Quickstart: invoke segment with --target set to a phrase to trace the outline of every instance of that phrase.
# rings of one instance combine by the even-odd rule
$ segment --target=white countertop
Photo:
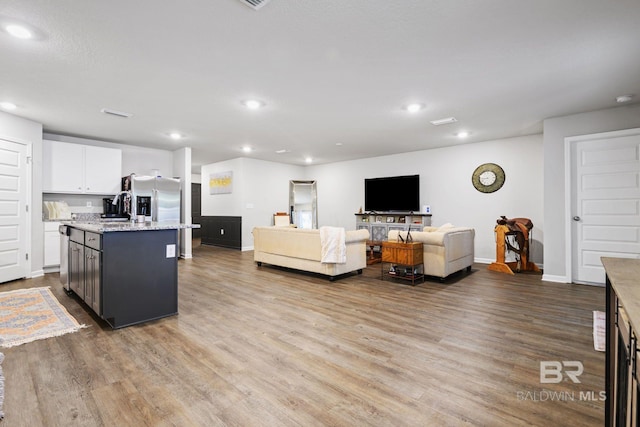
[[[97,221],[59,221],[64,225],[70,226],[82,230],[97,233],[135,231],[145,231],[179,229],[196,228],[200,228],[200,224],[188,224],[172,222],[147,222],[141,223],[129,221],[123,222]]]

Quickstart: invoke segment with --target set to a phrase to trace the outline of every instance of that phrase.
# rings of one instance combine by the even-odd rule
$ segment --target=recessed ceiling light
[[[338,146],[342,146],[343,144],[344,143],[339,142],[334,145]]]
[[[169,137],[175,140],[178,140],[183,138],[185,136],[177,132],[173,132],[169,134]]]
[[[633,99],[633,95],[624,95],[616,97],[616,102],[619,103],[624,103],[629,102]]]
[[[276,150],[275,153],[280,154],[286,153],[290,152],[290,150],[284,149],[279,149],[281,150]]]
[[[249,146],[244,146],[242,149],[243,152],[248,153],[252,152],[252,148]]]
[[[0,108],[4,109],[5,110],[14,110],[17,108],[16,104],[9,102],[0,102]]]
[[[266,105],[263,101],[252,99],[247,100],[243,101],[243,105],[249,109],[256,110]]]
[[[310,157],[306,157],[305,160],[306,163],[312,163],[313,159]]]
[[[459,138],[465,138],[469,136],[469,132],[465,131],[461,131],[456,134],[456,136]]]
[[[410,113],[416,113],[424,109],[425,107],[425,105],[421,103],[413,103],[405,106],[405,110],[409,112]]]
[[[8,33],[14,37],[22,39],[29,39],[33,37],[32,33],[28,29],[24,27],[19,25],[12,24],[6,26],[5,29]]]
[[[445,118],[431,121],[430,123],[437,126],[457,122],[457,119],[454,117],[447,117],[449,118]]]

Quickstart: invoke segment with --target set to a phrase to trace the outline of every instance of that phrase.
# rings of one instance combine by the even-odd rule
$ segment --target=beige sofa
[[[366,266],[367,249],[366,242],[369,237],[369,230],[354,230],[345,232],[346,254],[346,263],[323,263],[320,236],[320,231],[316,229],[303,229],[288,227],[255,227],[252,232],[254,241],[254,260],[259,267],[264,263],[326,275],[333,281],[337,276],[351,272],[357,271],[359,275]]]
[[[423,250],[424,254],[424,270],[426,275],[438,277],[443,279],[451,274],[466,268],[469,272],[474,261],[474,244],[475,230],[467,227],[455,227],[448,224],[440,227],[424,227],[422,232],[411,231],[411,235],[414,242],[424,242]],[[388,241],[398,241],[398,233],[406,239],[406,231],[390,230],[388,236]]]

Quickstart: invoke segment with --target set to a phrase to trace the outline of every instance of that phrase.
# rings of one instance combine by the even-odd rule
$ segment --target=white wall
[[[191,209],[192,205],[191,194],[191,148],[183,148],[173,152],[174,165],[173,166],[173,176],[181,177],[181,222],[188,224],[192,224],[192,214]],[[192,258],[192,229],[183,229],[179,231],[180,249],[180,256],[187,259]]]
[[[632,105],[544,120],[544,218],[546,225],[546,231],[544,259],[544,274],[543,279],[552,281],[567,282],[570,275],[570,267],[565,265],[567,248],[565,240],[565,233],[567,218],[571,216],[571,212],[565,212],[565,194],[564,189],[565,175],[564,138],[571,136],[584,135],[640,127],[640,104]]]
[[[318,195],[318,226],[331,225],[355,230],[355,213],[364,205],[364,178],[416,174],[421,176],[421,204],[430,204],[433,213],[432,224],[439,225],[447,222],[476,229],[476,259],[481,262],[495,261],[494,227],[499,216],[531,218],[534,224],[531,261],[541,264],[544,229],[542,209],[542,135],[527,136],[423,151],[314,166],[293,166],[244,158],[202,166],[202,215],[231,215],[243,217],[243,249],[251,249],[253,245],[250,230],[256,225],[271,225],[273,212],[288,210],[288,183],[290,179],[316,180]],[[502,189],[492,194],[479,193],[471,184],[471,175],[477,166],[487,162],[497,163],[505,169],[506,181]],[[234,194],[209,196],[208,191],[209,173],[234,170]]]
[[[280,211],[288,211],[289,185],[289,179],[304,179],[305,168],[301,166],[296,166],[247,158],[238,158],[227,161],[202,166],[201,173],[202,191],[201,210],[203,216],[242,216],[242,250],[249,250],[253,249],[253,239],[251,231],[255,226],[273,225],[273,213]],[[228,172],[233,171],[232,194],[209,194],[209,178],[212,173]]]
[[[319,226],[332,225],[355,229],[355,213],[364,205],[364,178],[420,174],[420,205],[430,205],[432,212],[432,225],[440,225],[449,222],[455,225],[474,227],[476,231],[475,254],[477,262],[490,262],[495,260],[495,248],[494,227],[499,216],[531,218],[534,224],[531,260],[539,264],[542,260],[542,244],[545,231],[542,204],[542,169],[543,159],[542,134],[506,139],[372,158],[307,167],[307,179],[317,179]],[[504,186],[494,194],[479,193],[471,184],[471,176],[476,167],[487,162],[497,163],[504,169],[506,177]]]
[[[32,173],[31,180],[31,193],[30,210],[31,214],[30,235],[30,245],[27,249],[29,254],[30,272],[31,277],[43,275],[44,251],[44,234],[42,218],[42,125],[4,112],[0,112],[0,138],[31,145],[31,153],[32,157],[31,168]]]

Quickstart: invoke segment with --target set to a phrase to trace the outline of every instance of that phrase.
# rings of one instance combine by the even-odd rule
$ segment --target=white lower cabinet
[[[44,267],[58,267],[60,264],[60,237],[59,230],[60,222],[44,222]]]

